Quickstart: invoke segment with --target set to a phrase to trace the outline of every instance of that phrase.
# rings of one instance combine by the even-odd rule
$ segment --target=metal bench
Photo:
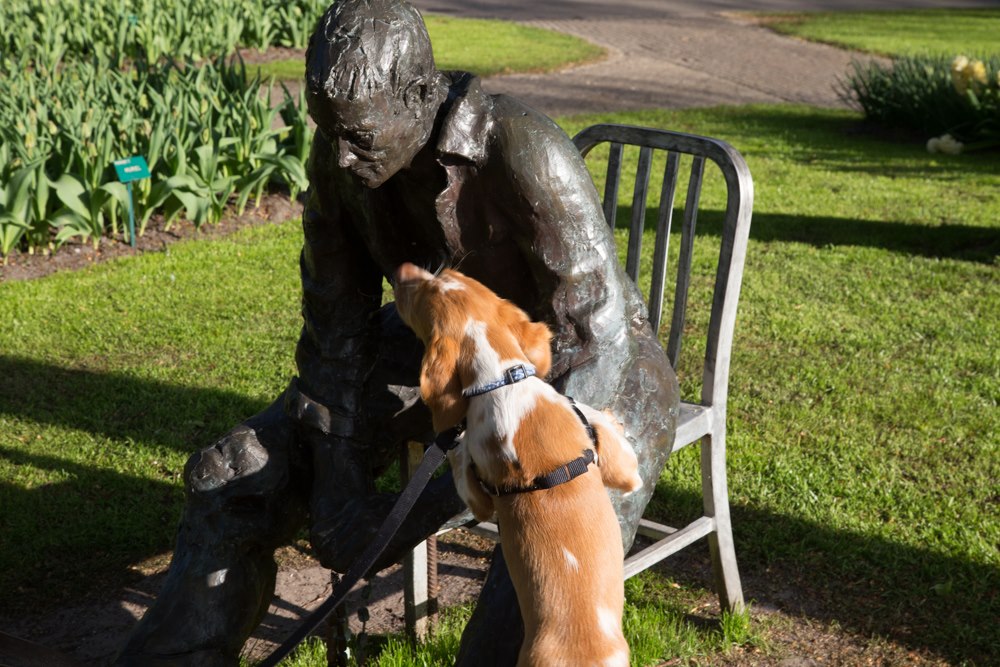
[[[651,545],[625,559],[625,578],[635,575],[702,538],[708,538],[716,589],[723,609],[737,610],[745,606],[733,541],[726,468],[726,410],[730,359],[753,202],[753,182],[743,157],[732,147],[721,140],[664,130],[620,125],[601,124],[586,128],[572,139],[584,158],[600,144],[609,144],[603,202],[605,219],[614,231],[619,207],[619,190],[624,159],[636,151],[626,151],[626,147],[638,147],[625,266],[626,273],[639,285],[643,238],[651,170],[655,152],[667,153],[655,230],[648,298],[650,324],[659,333],[667,287],[669,244],[682,155],[689,155],[691,163],[681,226],[666,352],[672,366],[678,369],[687,318],[698,216],[706,159],[717,165],[725,181],[726,197],[701,376],[700,399],[695,402],[682,401],[672,453],[698,442],[701,447],[702,515],[680,529],[642,519],[637,533],[655,540]],[[419,571],[426,561],[433,571],[437,563],[426,560],[426,546],[421,544],[406,565],[405,585],[408,630],[420,636],[426,626],[427,578]],[[496,526],[481,523],[473,531],[495,538]]]
[[[657,539],[655,543],[626,560],[625,577],[632,576],[704,537],[708,538],[716,587],[723,609],[742,609],[743,598],[732,534],[726,467],[726,412],[730,358],[753,203],[753,182],[743,157],[732,147],[716,139],[656,129],[618,125],[595,125],[578,133],[573,141],[585,157],[597,144],[610,143],[604,194],[604,214],[613,230],[618,206],[618,193],[625,146],[639,146],[629,225],[626,273],[638,283],[647,197],[654,150],[667,152],[656,225],[649,294],[649,319],[655,331],[660,329],[668,271],[667,262],[671,228],[682,153],[692,156],[683,216],[666,353],[673,367],[678,369],[687,314],[699,206],[706,159],[715,163],[721,171],[726,184],[726,198],[704,356],[699,402],[681,402],[673,453],[698,441],[701,446],[701,476],[703,515],[678,530],[642,519],[638,533]]]

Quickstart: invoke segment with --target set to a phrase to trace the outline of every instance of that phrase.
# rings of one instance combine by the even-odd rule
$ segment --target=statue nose
[[[338,165],[342,168],[347,168],[356,163],[358,159],[351,149],[350,145],[345,141],[339,138],[337,143],[338,151]]]

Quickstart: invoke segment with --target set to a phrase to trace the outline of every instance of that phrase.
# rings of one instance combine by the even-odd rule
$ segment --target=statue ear
[[[427,97],[428,89],[427,83],[422,78],[409,83],[403,93],[403,101],[406,108],[416,111],[419,115],[423,108]]]
[[[439,433],[459,423],[465,416],[467,409],[467,400],[462,394],[462,389],[458,366],[459,349],[457,341],[434,335],[427,345],[422,363],[420,383],[422,398],[431,411],[434,430]]]

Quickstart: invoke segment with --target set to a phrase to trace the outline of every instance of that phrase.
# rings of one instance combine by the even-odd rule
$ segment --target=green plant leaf
[[[86,189],[82,181],[77,177],[71,174],[64,174],[51,184],[62,204],[78,215],[89,219],[91,216],[91,212],[85,200],[86,196]]]

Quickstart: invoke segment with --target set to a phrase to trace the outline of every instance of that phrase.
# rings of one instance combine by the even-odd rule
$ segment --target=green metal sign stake
[[[118,160],[113,163],[119,181],[126,184],[128,194],[129,222],[129,233],[130,245],[134,248],[136,244],[133,191],[132,182],[151,177],[145,158],[141,156],[134,156]]]

